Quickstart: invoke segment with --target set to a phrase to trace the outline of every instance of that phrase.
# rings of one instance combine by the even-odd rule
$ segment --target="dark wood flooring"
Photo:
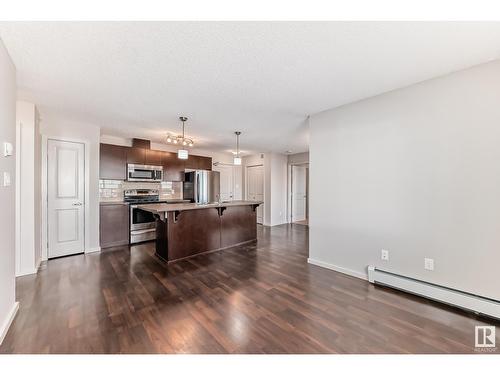
[[[492,322],[425,299],[373,285],[361,280],[308,264],[308,227],[299,225],[284,225],[271,228],[259,226],[257,243],[196,257],[167,266],[154,257],[152,243],[120,248],[100,253],[62,258],[49,261],[37,275],[17,278],[17,293],[20,309],[0,350],[4,353],[465,353],[474,352],[474,325]]]

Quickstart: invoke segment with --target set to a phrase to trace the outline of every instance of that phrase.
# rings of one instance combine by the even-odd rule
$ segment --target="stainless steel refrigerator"
[[[220,173],[215,171],[198,170],[185,173],[185,180],[183,184],[183,199],[188,199],[192,202],[200,204],[216,203],[219,202],[220,192]]]

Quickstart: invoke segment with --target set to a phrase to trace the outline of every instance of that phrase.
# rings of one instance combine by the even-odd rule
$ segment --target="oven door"
[[[152,213],[142,210],[137,208],[137,205],[130,205],[130,231],[155,228],[155,219]]]

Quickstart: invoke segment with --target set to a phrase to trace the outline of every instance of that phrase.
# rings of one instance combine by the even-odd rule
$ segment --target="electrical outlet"
[[[382,249],[381,252],[381,259],[385,261],[388,261],[389,259],[389,251],[384,249]]]
[[[430,258],[424,258],[424,267],[426,270],[433,271],[434,269],[434,259]]]

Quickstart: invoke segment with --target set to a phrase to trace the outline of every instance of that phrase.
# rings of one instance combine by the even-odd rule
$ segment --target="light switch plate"
[[[3,150],[4,157],[11,156],[13,153],[13,148],[12,144],[8,142],[4,142],[3,145],[4,146],[3,148],[4,152]]]
[[[11,176],[9,172],[4,172],[3,175],[3,186],[6,187],[10,186],[11,184]]]
[[[426,270],[433,271],[434,269],[434,259],[430,258],[424,258],[424,267]]]

